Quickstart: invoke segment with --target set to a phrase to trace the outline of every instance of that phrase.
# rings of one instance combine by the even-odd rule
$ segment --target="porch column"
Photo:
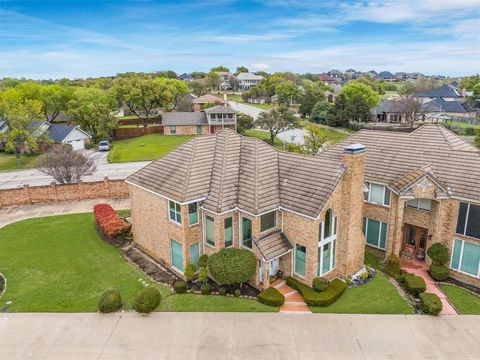
[[[263,271],[263,279],[262,288],[265,289],[269,287],[270,287],[270,263],[267,261],[263,261],[262,259]]]
[[[406,200],[399,198],[398,199],[397,205],[396,209],[393,221],[389,222],[393,225],[393,240],[391,244],[391,248],[388,249],[388,253],[389,255],[393,254],[399,256],[400,256],[400,252],[402,247],[403,236],[404,214]]]

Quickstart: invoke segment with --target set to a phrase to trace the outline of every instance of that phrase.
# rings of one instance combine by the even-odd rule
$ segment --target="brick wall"
[[[197,126],[195,125],[176,125],[176,134],[172,134],[170,126],[166,125],[164,127],[164,135],[197,135]],[[208,126],[206,125],[201,125],[202,127],[202,133],[200,134],[208,134]]]
[[[0,189],[0,207],[36,204],[37,203],[46,203],[59,201],[78,200],[101,198],[124,198],[129,196],[128,189],[124,180],[110,180],[106,177],[103,181],[89,182],[81,182],[77,184],[63,185],[58,185],[54,184],[42,186],[31,186],[25,185],[19,188],[5,189]]]

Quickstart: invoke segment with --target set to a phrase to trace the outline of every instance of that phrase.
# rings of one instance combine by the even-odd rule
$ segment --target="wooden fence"
[[[164,131],[163,126],[160,125],[156,126],[145,127],[131,128],[118,128],[114,130],[114,135],[116,140],[126,139],[138,137],[145,135],[158,133],[163,135]]]
[[[162,120],[162,117],[153,117],[151,118],[140,118],[120,119],[119,121],[119,125],[137,125],[137,124],[141,126],[146,122],[148,124],[161,124]]]

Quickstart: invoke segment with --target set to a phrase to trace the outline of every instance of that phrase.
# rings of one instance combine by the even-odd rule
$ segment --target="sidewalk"
[[[24,219],[41,217],[57,215],[88,212],[94,211],[93,210],[94,205],[101,203],[109,203],[115,210],[128,209],[131,207],[131,201],[129,198],[121,199],[109,199],[99,199],[67,201],[45,204],[40,204],[0,208],[0,228],[8,224]]]

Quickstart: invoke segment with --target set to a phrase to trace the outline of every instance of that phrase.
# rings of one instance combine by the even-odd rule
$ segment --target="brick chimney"
[[[339,271],[344,275],[351,275],[357,272],[364,264],[364,258],[365,240],[363,232],[364,185],[365,173],[366,146],[357,143],[346,146],[343,153],[343,161],[346,167],[346,172],[343,178],[342,191],[342,198],[341,221],[339,218],[339,234],[341,238],[339,242]]]

